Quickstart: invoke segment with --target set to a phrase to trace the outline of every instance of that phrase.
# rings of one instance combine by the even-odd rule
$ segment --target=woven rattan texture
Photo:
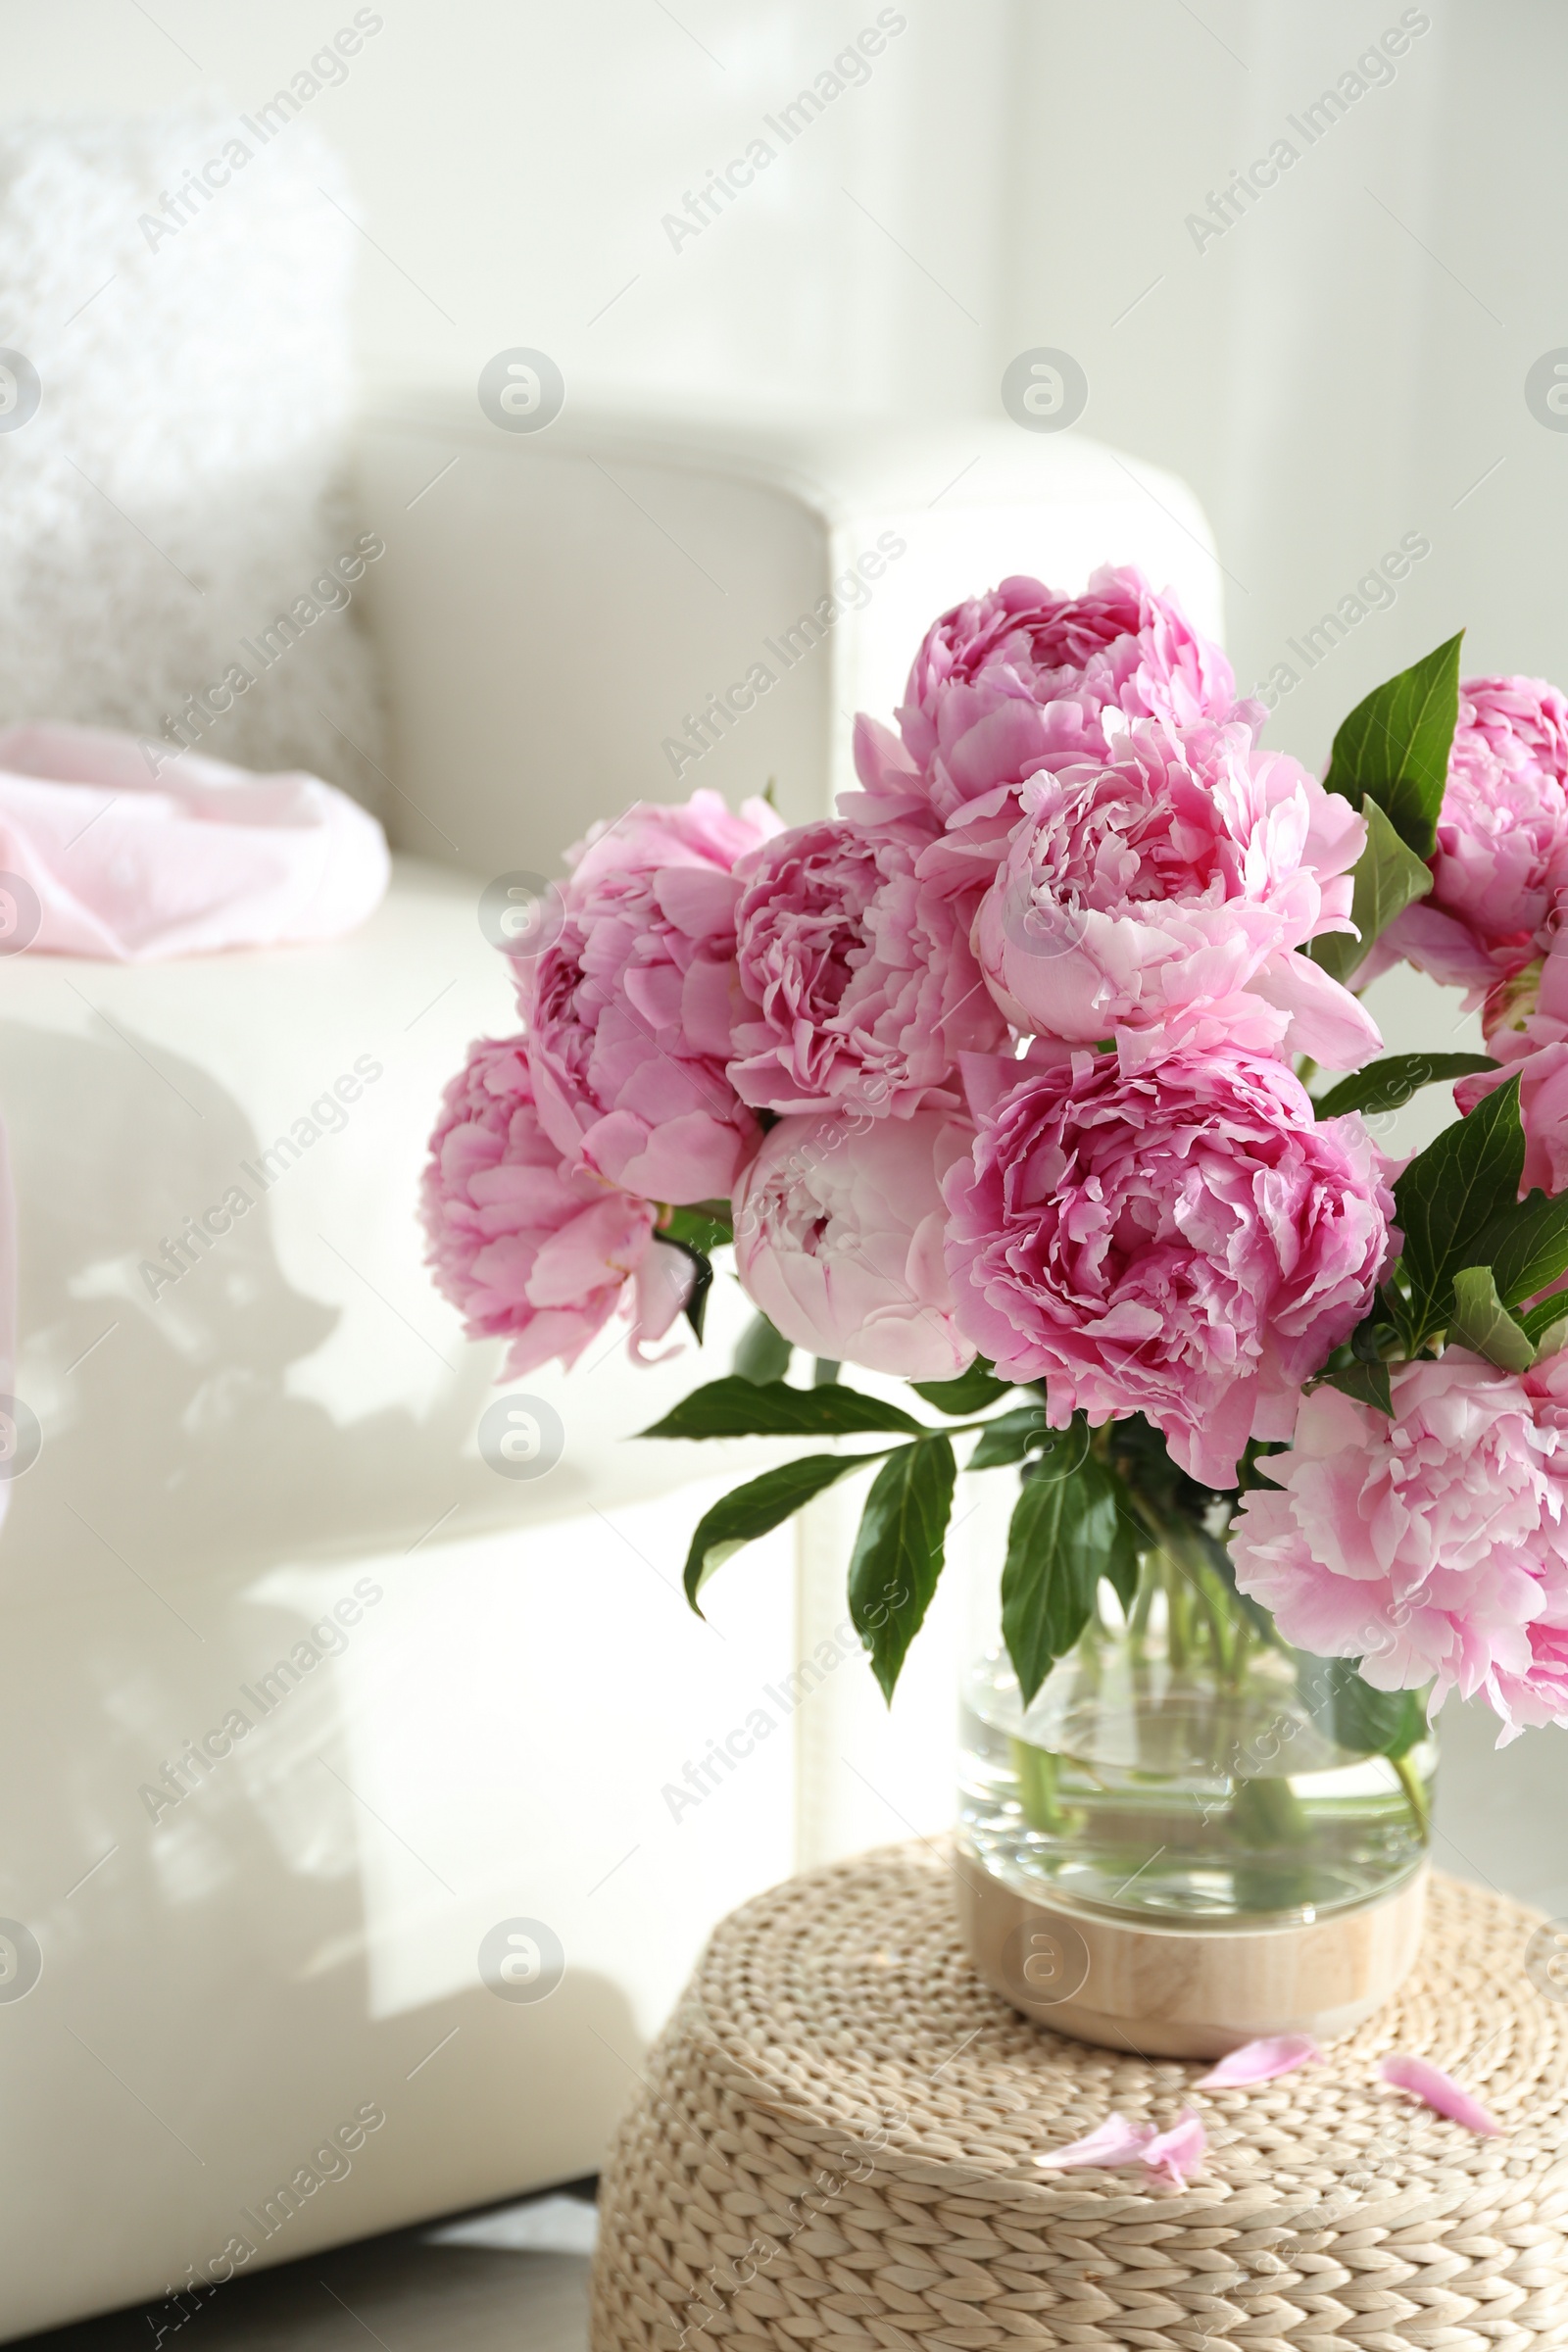
[[[1312,2068],[1248,2091],[1194,2092],[1202,2066],[1102,2051],[1031,2027],[978,1982],[957,1943],[948,1867],[934,1848],[895,1847],[783,1885],[722,1924],[650,2061],[604,2176],[593,2310],[593,2352],[920,2352],[1029,2345],[1285,2348],[1503,2348],[1568,2344],[1568,2005],[1525,1956],[1537,1918],[1502,1898],[1438,1878],[1421,1966],[1388,2007]],[[1184,2193],[1137,2170],[1043,2176],[1031,2159],[1087,2132],[1112,2109],[1167,2127],[1188,2102],[1201,2110],[1210,2140],[1206,2166]],[[1376,2061],[1394,2048],[1424,2055],[1459,2076],[1504,2125],[1502,2138],[1478,2138],[1382,2084]]]

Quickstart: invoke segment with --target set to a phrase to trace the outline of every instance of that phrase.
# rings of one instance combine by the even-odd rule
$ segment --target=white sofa
[[[1217,577],[1202,517],[1181,485],[1085,441],[981,423],[909,431],[573,416],[533,437],[495,430],[469,396],[406,392],[373,400],[362,423],[360,508],[388,549],[367,585],[392,710],[387,813],[402,855],[391,896],[362,934],[336,945],[132,969],[24,956],[1,969],[0,1077],[23,1234],[18,1387],[45,1432],[0,1544],[6,1609],[0,1772],[12,1793],[0,1908],[21,1974],[0,1969],[0,2106],[16,2160],[0,2210],[0,2332],[8,2335],[591,2170],[639,2061],[713,1919],[797,1864],[948,1817],[961,1595],[945,1595],[891,1717],[858,1659],[820,1651],[843,1617],[843,1515],[830,1508],[732,1564],[700,1624],[677,1590],[686,1535],[708,1496],[760,1452],[627,1443],[699,1374],[695,1357],[638,1372],[608,1343],[573,1379],[531,1378],[566,1424],[564,1459],[538,1483],[496,1477],[474,1445],[496,1359],[467,1346],[420,1267],[414,1195],[438,1090],[473,1035],[511,1025],[509,988],[475,916],[480,889],[503,871],[550,872],[565,843],[632,797],[777,787],[792,817],[821,808],[847,777],[850,713],[892,709],[918,630],[941,605],[1015,568],[1072,583],[1102,557],[1137,560],[1217,627]],[[180,1281],[150,1298],[140,1266],[352,1072],[362,1090]],[[812,611],[857,558],[881,545],[884,567],[701,757],[673,764],[665,743]],[[480,1942],[516,1922],[566,1965],[548,1999],[498,1998],[480,1976]],[[693,1808],[670,1804],[688,1765],[760,1712],[746,1760]],[[721,1282],[710,1351],[720,1369],[743,1309]]]

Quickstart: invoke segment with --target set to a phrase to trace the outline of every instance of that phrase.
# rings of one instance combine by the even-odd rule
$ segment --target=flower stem
[[[1391,1760],[1406,1796],[1422,1845],[1430,1842],[1430,1819],[1426,1802],[1426,1794],[1407,1754]]]

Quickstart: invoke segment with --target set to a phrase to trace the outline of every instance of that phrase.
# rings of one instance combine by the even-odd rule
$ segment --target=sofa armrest
[[[1181,481],[1075,434],[1034,435],[1004,419],[913,426],[756,423],[572,409],[536,435],[498,430],[467,393],[387,389],[368,402],[360,425],[360,503],[388,548],[364,584],[391,693],[394,839],[477,873],[555,872],[564,846],[634,799],[678,800],[700,785],[737,802],[774,780],[779,806],[792,822],[821,813],[852,780],[851,722],[858,709],[890,718],[920,636],[939,610],[1018,570],[1073,586],[1102,561],[1136,562],[1159,584],[1174,583],[1201,626],[1219,632],[1220,577],[1203,513]]]

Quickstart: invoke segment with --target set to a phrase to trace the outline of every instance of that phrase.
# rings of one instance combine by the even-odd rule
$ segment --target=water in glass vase
[[[991,1651],[970,1671],[962,1705],[961,1835],[988,1871],[1022,1893],[1150,1927],[1300,1925],[1381,1898],[1412,1876],[1426,1858],[1436,1748],[1412,1698],[1382,1699],[1346,1691],[1347,1669],[1280,1648],[1247,1627],[1223,1588],[1197,1596],[1178,1586],[1174,1607],[1155,1568],[1126,1620],[1107,1587],[1080,1644],[1054,1668],[1026,1712],[1005,1652]],[[1405,1745],[1388,1730],[1405,1708]]]

